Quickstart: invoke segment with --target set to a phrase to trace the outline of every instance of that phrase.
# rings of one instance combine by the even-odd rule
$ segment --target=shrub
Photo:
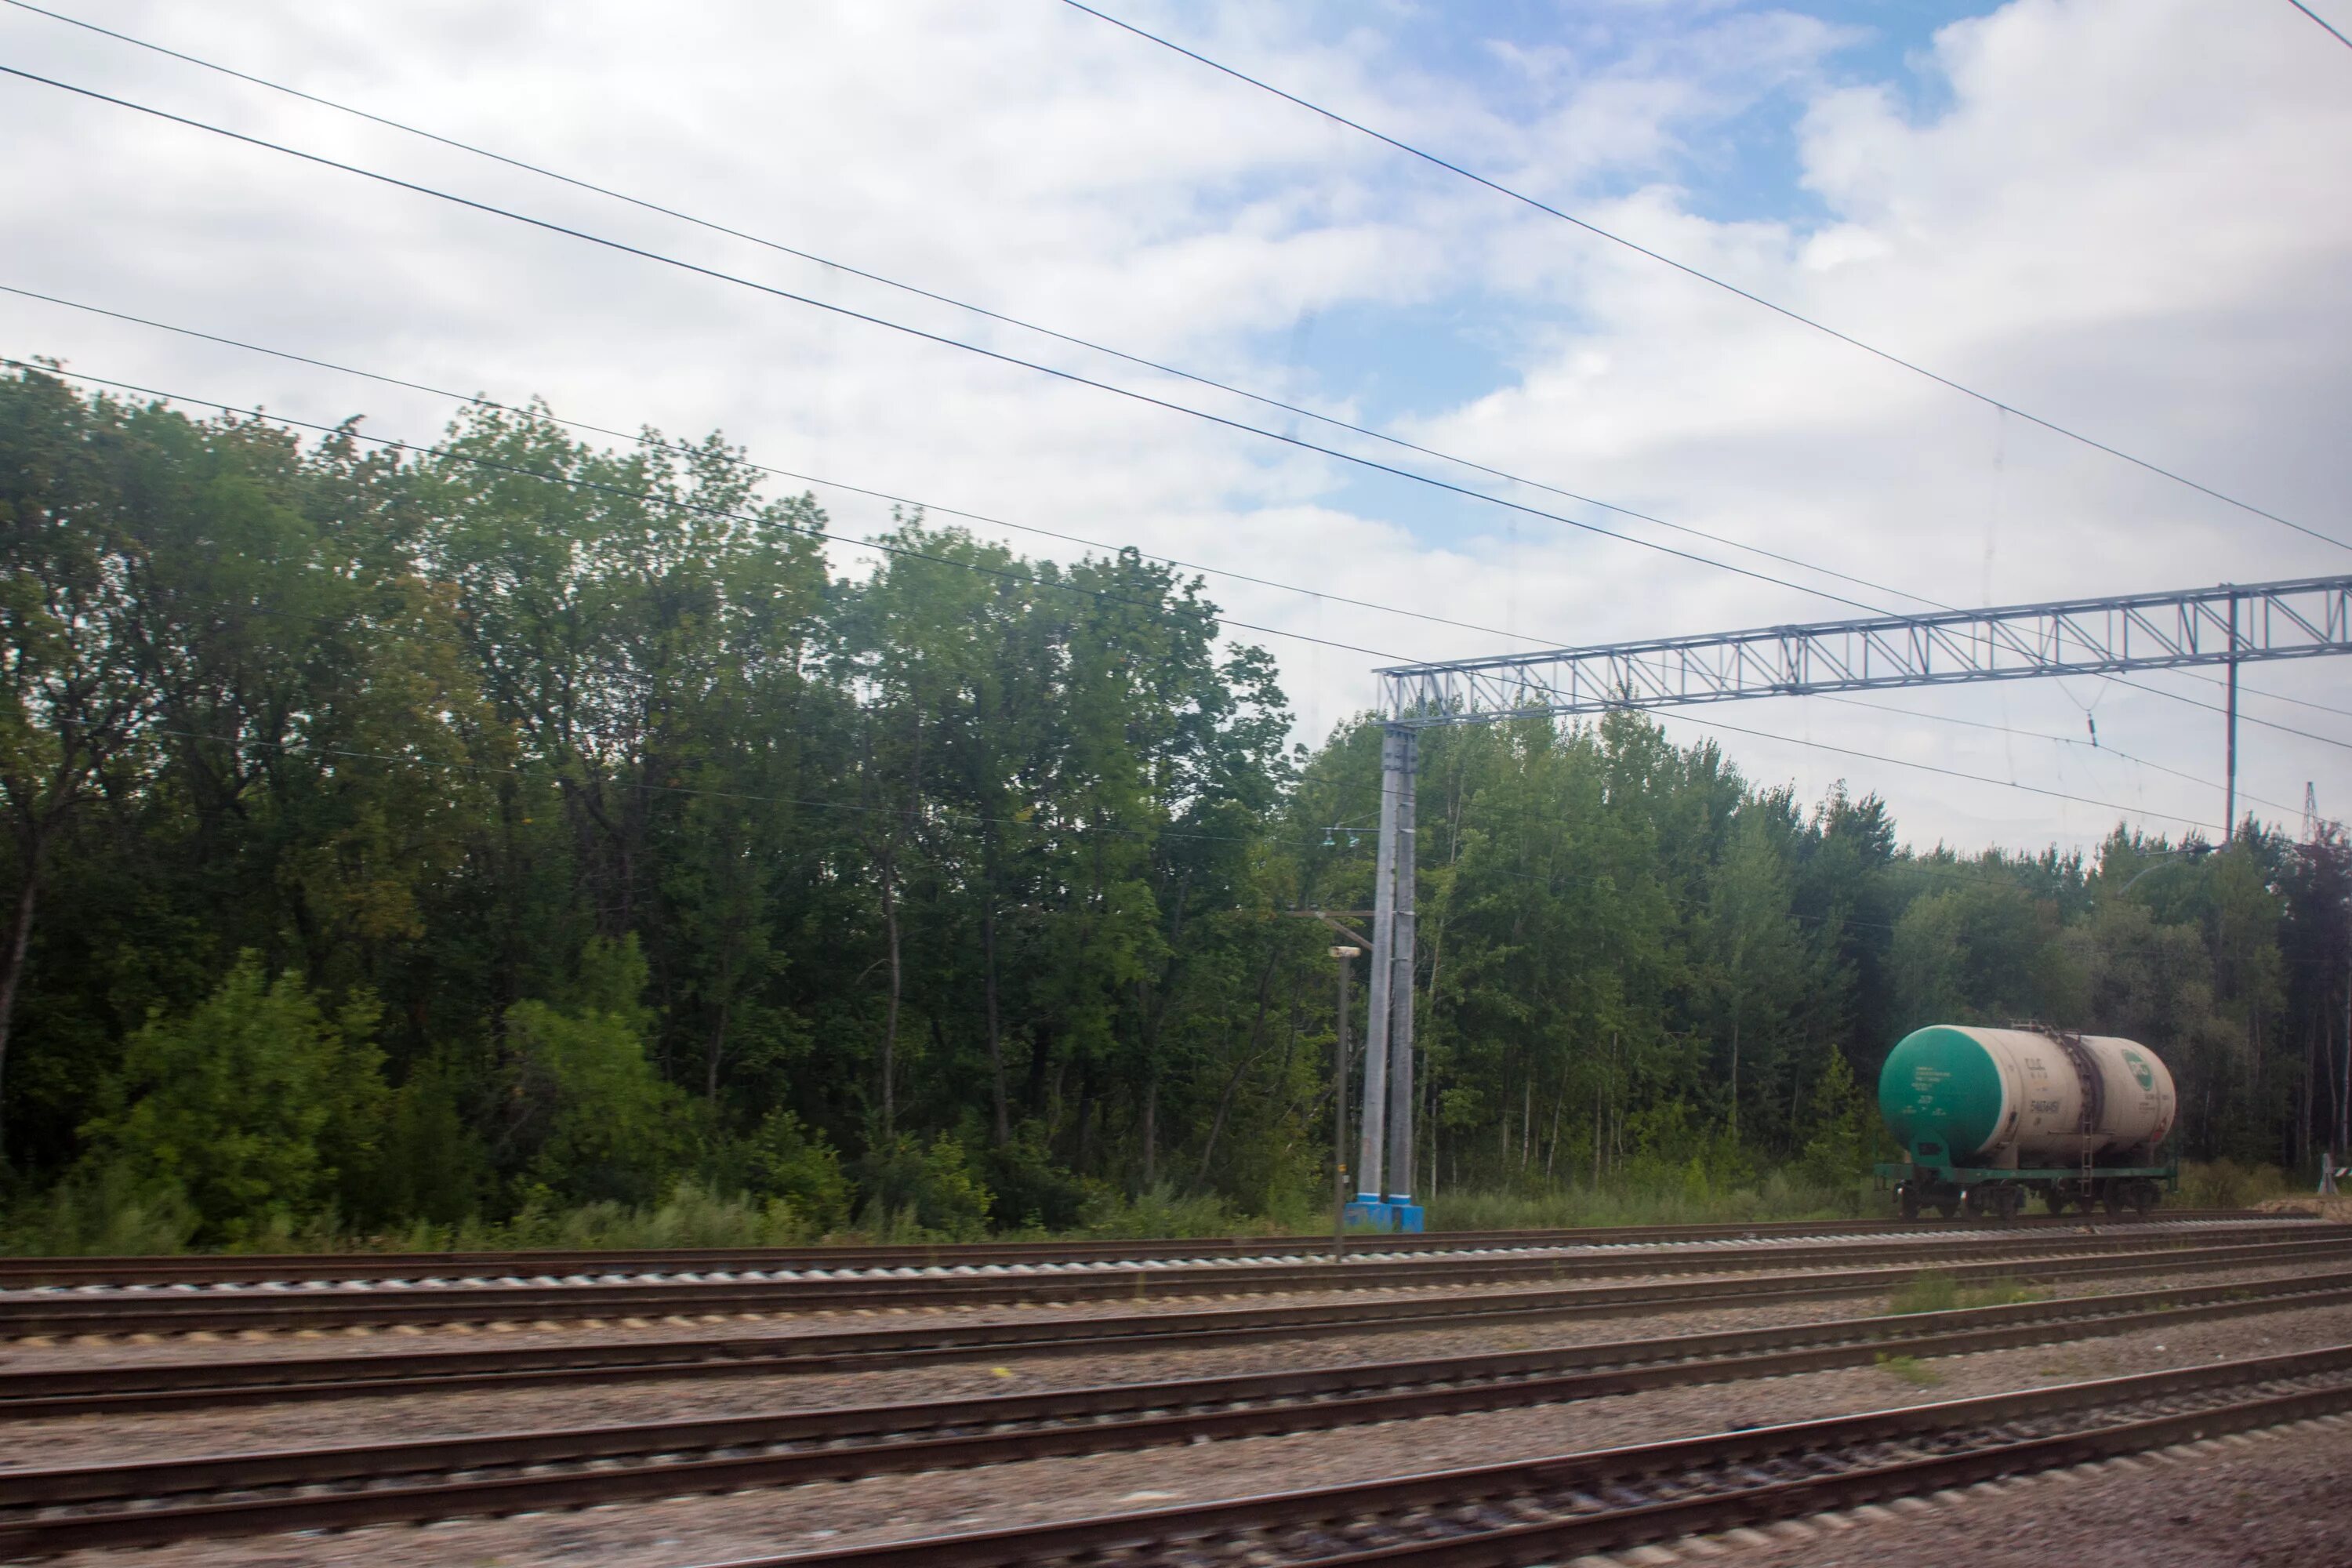
[[[1889,1316],[2020,1304],[2042,1300],[2047,1292],[2025,1287],[2013,1280],[1997,1279],[1978,1287],[1962,1287],[1953,1277],[1937,1269],[1922,1271],[1890,1297],[1885,1310]]]
[[[195,1212],[199,1238],[235,1242],[261,1229],[282,1236],[333,1209],[339,1179],[374,1158],[387,1093],[371,1037],[377,1013],[372,998],[357,997],[331,1018],[301,981],[289,973],[266,981],[257,954],[246,952],[205,1001],[179,1019],[154,1014],[130,1037],[109,1110],[84,1126],[91,1166],[145,1194],[174,1186]]]
[[[928,1148],[904,1133],[869,1152],[856,1169],[864,1201],[859,1220],[862,1230],[874,1237],[907,1240],[970,1240],[986,1234],[992,1195],[973,1167],[965,1148],[952,1134],[941,1132]]]
[[[168,1256],[184,1251],[203,1223],[176,1181],[141,1183],[127,1168],[118,1165],[79,1172],[13,1217],[7,1238],[9,1250],[25,1254],[59,1256]]]
[[[581,980],[568,1007],[534,1000],[516,1004],[506,1015],[509,1062],[504,1104],[508,1121],[502,1142],[521,1154],[520,1173],[526,1194],[535,1189],[626,1205],[650,1204],[692,1160],[697,1136],[695,1108],[677,1087],[662,1080],[646,1054],[644,1039],[650,1019],[637,1000],[646,985],[646,963],[633,936],[618,943],[592,941],[583,954]]]
[[[812,1236],[821,1236],[845,1226],[849,1220],[852,1193],[835,1151],[821,1135],[806,1130],[793,1112],[778,1108],[765,1117],[745,1148],[744,1186],[752,1196],[786,1206]]]
[[[2292,1190],[2283,1172],[2273,1166],[2247,1166],[2226,1158],[2206,1163],[2183,1163],[2179,1200],[2187,1207],[2230,1209],[2249,1207],[2265,1199],[2283,1195]]]

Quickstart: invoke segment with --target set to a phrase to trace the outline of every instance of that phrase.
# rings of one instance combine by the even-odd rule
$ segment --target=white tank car
[[[2178,1106],[2174,1083],[2165,1065],[2149,1047],[2126,1038],[1972,1026],[1934,1026],[1907,1037],[1890,1057],[1881,1085],[1881,1102],[1892,1130],[1907,1149],[1917,1138],[1942,1136],[1954,1162],[2003,1169],[2074,1165],[2090,1157],[2151,1153],[2173,1126]]]

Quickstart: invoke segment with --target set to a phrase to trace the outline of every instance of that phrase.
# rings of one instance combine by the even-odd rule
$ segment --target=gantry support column
[[[1417,837],[1416,833],[1417,732],[1407,729],[1396,734],[1399,753],[1394,783],[1396,837],[1389,1016],[1389,1146],[1385,1169],[1386,1194],[1393,1204],[1410,1205],[1414,1181],[1414,1016],[1413,995],[1416,952]]]
[[[2227,684],[2225,763],[2225,814],[2221,846],[2225,848],[2234,841],[2236,826],[2238,705],[2239,690],[2239,597],[2233,594],[2229,602],[2229,648],[2231,656],[2227,662]]]
[[[1383,1162],[1385,1153],[1391,1008],[1393,993],[1390,981],[1394,943],[1395,872],[1398,840],[1399,783],[1409,733],[1393,726],[1384,731],[1381,752],[1381,774],[1373,900],[1371,975],[1369,990],[1357,1194],[1359,1204],[1376,1205],[1384,1197]],[[1376,1222],[1376,1215],[1359,1217]]]
[[[1349,1220],[1385,1230],[1420,1230],[1423,1215],[1410,1201],[1413,1174],[1412,990],[1415,950],[1415,795],[1417,737],[1408,727],[1390,726],[1383,731],[1379,836],[1375,872],[1371,972],[1365,1046],[1364,1099],[1356,1201],[1348,1206]]]

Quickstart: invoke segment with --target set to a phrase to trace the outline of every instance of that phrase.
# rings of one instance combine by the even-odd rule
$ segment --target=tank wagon
[[[2177,1163],[2164,1162],[2159,1147],[2174,1125],[2177,1105],[2173,1078],[2154,1050],[2129,1039],[2081,1034],[2036,1025],[1995,1028],[1938,1025],[1918,1029],[1895,1045],[1882,1071],[1878,1089],[1881,1115],[1906,1158],[1874,1166],[1882,1184],[1892,1181],[1895,1205],[1906,1220],[1931,1207],[1947,1219],[1959,1213],[2004,1218],[2019,1214],[2031,1195],[2040,1195],[2052,1214],[2102,1205],[2107,1213],[2148,1212],[2178,1182]]]

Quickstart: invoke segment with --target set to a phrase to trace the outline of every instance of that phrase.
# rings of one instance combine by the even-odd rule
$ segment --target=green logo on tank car
[[[2124,1059],[2136,1080],[2143,1090],[2152,1089],[2154,1078],[2152,1069],[2144,1058],[2136,1052],[2127,1050],[2124,1053]]]

